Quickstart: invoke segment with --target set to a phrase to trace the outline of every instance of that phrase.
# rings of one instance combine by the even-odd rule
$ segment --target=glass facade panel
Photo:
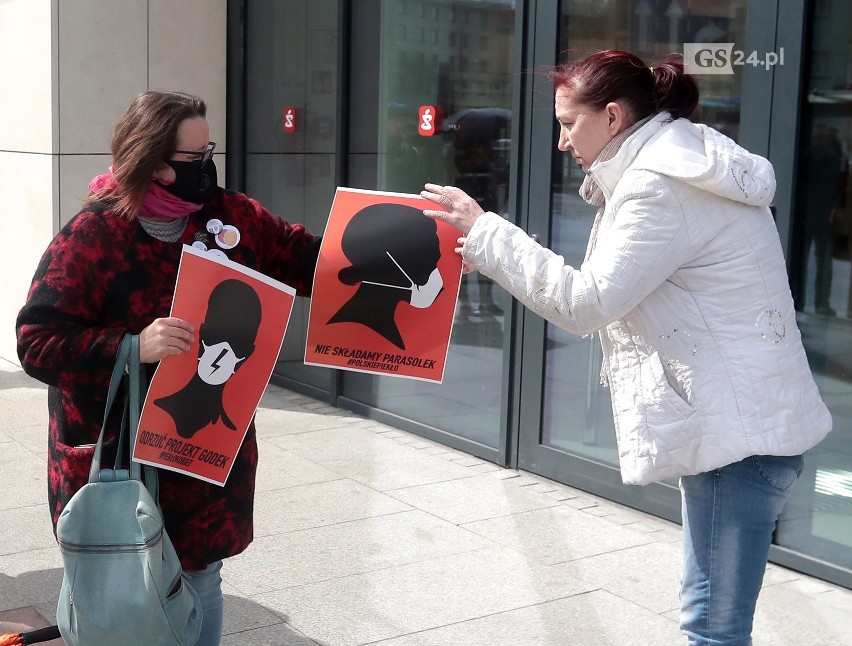
[[[805,96],[800,131],[799,178],[792,222],[794,263],[793,269],[796,306],[806,350],[824,400],[832,412],[834,429],[824,442],[808,453],[803,474],[784,513],[776,535],[779,545],[852,569],[852,279],[852,192],[849,187],[852,152],[852,73],[848,63],[852,56],[852,5],[844,2],[815,2],[811,26],[810,63],[804,86]]]
[[[319,235],[323,232],[335,190],[338,0],[270,0],[249,5],[247,30],[246,167],[246,192],[274,213],[293,223],[303,223],[313,233]],[[328,391],[333,375],[330,370],[303,365],[309,301],[297,298],[275,372]],[[293,122],[288,122],[287,107]]]
[[[654,3],[617,0],[612,2],[564,1],[560,7],[559,51],[569,52],[567,62],[597,50],[613,48],[631,51],[651,65],[672,52],[682,52],[684,42],[744,42],[746,0],[727,2],[694,0],[690,2]],[[546,360],[541,444],[581,456],[616,467],[618,462],[609,392],[600,385],[601,351],[597,334],[580,338],[548,324],[546,339]],[[579,198],[578,191],[584,177],[583,171],[568,154],[557,153],[553,171],[553,194],[551,208],[551,248],[564,256],[568,264],[578,267],[582,262],[596,210]],[[700,79],[701,103],[691,119],[713,126],[736,140],[740,119],[740,100],[743,68],[736,68],[736,75],[705,76]]]
[[[484,208],[505,215],[508,191],[515,16],[514,1],[393,0],[353,2],[352,57],[353,68],[349,186],[417,194],[426,181],[459,186],[475,197]],[[486,278],[474,272],[463,279],[443,385],[345,372],[343,376],[343,395],[496,449],[502,424],[503,356],[508,296]],[[431,106],[427,119],[443,113],[443,124],[429,137],[418,132],[425,106]]]
[[[509,143],[525,151],[510,108],[520,97],[512,97],[517,48],[548,58],[550,51],[561,51],[560,60],[576,59],[594,50],[614,47],[632,50],[652,64],[669,52],[680,52],[684,42],[746,42],[746,0],[607,1],[573,0],[521,3],[511,0],[272,0],[246,4],[245,189],[272,211],[321,234],[334,196],[336,151],[345,150],[343,181],[347,186],[417,193],[425,181],[462,186],[486,207],[509,218]],[[790,226],[789,250],[791,279],[804,341],[820,389],[833,414],[835,429],[824,443],[811,452],[776,533],[776,544],[818,562],[806,569],[852,572],[852,388],[852,210],[849,167],[852,160],[852,36],[852,6],[832,0],[810,3],[800,130],[800,157],[794,164],[796,194],[789,223],[785,205],[779,206],[780,227]],[[340,375],[341,397],[476,443],[502,453],[501,438],[535,446],[537,452],[523,467],[558,479],[566,465],[582,464],[588,490],[614,481],[617,458],[609,393],[599,385],[601,351],[597,337],[579,338],[545,325],[543,366],[516,366],[526,385],[535,382],[535,396],[522,395],[520,420],[531,410],[541,413],[541,422],[514,429],[506,403],[510,385],[519,386],[520,374],[508,375],[507,346],[510,298],[486,279],[473,273],[462,283],[444,385],[304,366],[302,362],[308,302],[298,301],[275,373],[328,392]],[[554,152],[549,245],[577,267],[582,261],[595,211],[577,196],[583,175],[570,156]],[[694,117],[739,140],[742,66],[732,75],[700,76],[702,102]],[[338,113],[337,35],[339,7],[349,16],[347,112]],[[515,34],[516,7],[558,13],[557,40],[540,35],[533,19],[524,34]],[[774,101],[766,137],[789,137],[776,123],[793,123],[796,101]],[[751,36],[773,22],[780,3],[751,4]],[[426,105],[443,110],[443,125],[430,138],[419,135],[420,111]],[[538,321],[519,343],[537,345],[543,323]],[[283,109],[296,108],[296,127],[285,133]],[[336,141],[337,118],[345,121],[346,142]],[[670,497],[663,497],[665,513],[679,513]],[[756,106],[749,104],[743,123],[752,123]],[[518,176],[518,187],[530,185],[524,169]],[[545,39],[534,48],[523,39]]]

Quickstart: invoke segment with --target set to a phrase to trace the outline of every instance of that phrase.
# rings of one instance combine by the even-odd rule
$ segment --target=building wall
[[[0,253],[0,358],[16,363],[14,323],[43,250],[58,229],[74,216],[86,194],[90,178],[106,170],[110,162],[110,141],[115,121],[138,93],[151,89],[183,91],[200,96],[207,101],[212,140],[218,142],[217,153],[225,154],[226,58],[226,0],[6,0],[0,3],[0,100],[0,191],[5,197],[4,225],[8,227],[4,253]]]

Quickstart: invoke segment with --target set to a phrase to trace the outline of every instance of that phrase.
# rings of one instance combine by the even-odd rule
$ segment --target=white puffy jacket
[[[579,270],[567,265],[562,257],[536,243],[525,232],[492,212],[477,219],[463,247],[463,257],[514,295],[523,304],[552,323],[578,335],[600,330],[605,372],[610,384],[622,478],[626,484],[641,484],[708,471],[754,455],[797,455],[814,446],[831,430],[831,418],[813,380],[798,329],[779,237],[768,206],[775,192],[774,170],[768,160],[751,154],[714,129],[660,113],[630,136],[611,160],[591,165],[590,172],[607,199],[594,249]]]

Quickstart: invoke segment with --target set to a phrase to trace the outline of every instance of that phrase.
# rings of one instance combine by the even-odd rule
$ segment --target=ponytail
[[[699,89],[694,76],[685,74],[681,54],[668,54],[661,63],[653,66],[654,90],[657,112],[667,111],[675,118],[688,118],[694,111],[698,104],[699,98]]]

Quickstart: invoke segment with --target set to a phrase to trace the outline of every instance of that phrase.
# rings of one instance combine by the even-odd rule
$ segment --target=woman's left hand
[[[423,210],[424,215],[436,220],[448,222],[466,236],[472,227],[475,221],[484,211],[475,200],[460,189],[450,186],[443,186],[432,184],[426,184],[420,196],[440,206],[443,210]]]

